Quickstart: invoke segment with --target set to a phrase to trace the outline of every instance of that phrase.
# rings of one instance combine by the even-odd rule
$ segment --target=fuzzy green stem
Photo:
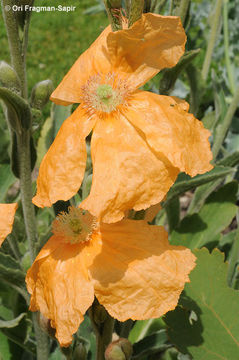
[[[19,250],[17,242],[14,236],[10,234],[9,236],[8,234],[7,240],[15,257],[19,262],[20,264],[21,259],[21,255]]]
[[[32,263],[34,261],[35,257],[36,229],[34,208],[32,202],[32,186],[31,173],[30,140],[30,132],[23,130],[21,134],[17,134],[18,163],[20,176],[20,186],[22,205],[25,225],[29,246],[31,261]],[[37,344],[37,360],[48,360],[48,339],[46,334],[42,332],[39,326],[36,313],[31,314],[33,318],[33,322]]]
[[[134,23],[135,22],[141,18],[144,8],[144,0],[131,0],[131,4],[129,20],[129,27],[133,25]]]
[[[91,320],[91,323],[96,336],[96,345],[97,349],[96,360],[103,360],[105,359],[104,355],[106,348],[112,340],[112,335],[114,327],[114,319],[105,311],[106,316],[103,322],[101,323],[100,324],[98,320],[97,322],[96,310],[97,306],[97,302],[94,302],[93,304],[88,311],[88,314]]]
[[[157,5],[156,3],[155,12],[160,14],[167,2],[167,0],[161,0]]]
[[[121,4],[121,0],[104,0],[104,2],[107,14],[109,18],[109,20],[111,24],[112,30],[115,31],[122,29],[122,23],[121,10],[122,6]]]
[[[124,338],[128,338],[130,332],[133,326],[134,322],[134,321],[130,319],[126,321],[121,325],[120,336],[120,337]]]
[[[23,129],[17,133],[18,167],[19,165],[21,196],[24,218],[30,253],[32,263],[35,258],[35,252],[36,230],[34,208],[32,202],[32,192],[31,169],[30,138],[30,131]],[[22,44],[19,37],[19,30],[16,15],[11,9],[14,4],[13,0],[1,0],[2,10],[6,28],[8,39],[12,66],[15,70],[21,82],[21,93],[24,98],[27,98],[26,56],[28,37],[29,22],[30,18],[28,15],[25,21],[23,40]],[[47,360],[49,352],[48,349],[48,337],[43,333],[38,324],[36,313],[32,315],[33,319],[33,323],[37,344],[37,360]]]
[[[191,0],[181,0],[180,5],[179,7],[176,15],[180,17],[183,25],[185,24],[185,22],[187,15],[189,7]]]
[[[13,0],[1,0],[2,10],[4,20],[6,28],[8,39],[10,53],[11,59],[11,63],[13,67],[18,75],[21,83],[22,92],[22,96],[27,99],[26,71],[25,68],[25,53],[22,49],[21,44],[19,37],[18,22],[17,24],[16,14],[11,9],[14,4]]]
[[[170,6],[169,15],[173,15],[174,4],[174,0],[170,0]]]
[[[203,80],[206,80],[208,76],[210,66],[212,57],[212,55],[216,40],[218,28],[221,14],[222,0],[217,0],[216,5],[215,13],[213,17],[213,19],[210,36],[206,53],[203,65],[202,72],[202,76]]]
[[[125,3],[125,8],[127,17],[129,17],[130,11],[130,4],[131,4],[130,0],[126,0]]]
[[[233,117],[239,103],[239,87],[238,87],[235,93],[231,103],[227,111],[224,119],[222,123],[218,127],[218,132],[217,130],[215,141],[212,148],[213,156],[214,160],[215,160],[220,150],[222,144],[229,128]]]
[[[230,60],[229,53],[229,41],[228,22],[228,0],[224,0],[223,9],[223,22],[224,42],[224,47],[225,59],[226,67],[228,75],[228,79],[231,92],[232,92],[233,95],[235,91],[235,85],[234,80],[233,71]]]
[[[18,162],[20,177],[20,186],[22,205],[25,225],[31,258],[31,262],[33,262],[35,258],[36,254],[35,253],[36,233],[35,214],[34,207],[32,203],[32,187],[31,172],[30,139],[30,132],[24,130],[19,134],[17,134],[17,144],[18,158]]]
[[[108,345],[112,340],[112,336],[114,324],[114,320],[109,314],[105,322],[104,323],[102,332],[97,334],[96,338],[97,342],[97,355],[96,360],[103,360],[105,359],[104,355],[106,348]]]

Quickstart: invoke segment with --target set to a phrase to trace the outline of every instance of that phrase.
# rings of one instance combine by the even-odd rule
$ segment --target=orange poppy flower
[[[14,216],[17,208],[17,203],[12,203],[14,204],[0,204],[0,246],[1,246],[4,240],[7,236],[7,235],[11,233],[14,220]]]
[[[169,245],[166,232],[162,226],[150,226],[144,221],[138,221],[126,219],[118,223],[110,224],[96,223],[94,217],[78,208],[70,208],[69,214],[63,213],[53,223],[53,235],[42,249],[29,270],[26,277],[27,288],[31,295],[30,310],[39,311],[51,321],[51,326],[56,329],[56,336],[61,346],[68,346],[72,340],[72,336],[77,330],[87,309],[91,306],[95,295],[100,303],[104,306],[111,316],[121,321],[129,319],[140,320],[158,317],[175,308],[180,294],[184,287],[185,282],[189,282],[188,274],[195,267],[195,258],[188,248],[180,246],[173,246]]]
[[[147,13],[130,28],[114,32],[107,27],[89,49],[82,54],[50,97],[57,104],[66,105],[73,103],[82,103],[63,124],[55,140],[42,161],[37,182],[37,193],[32,202],[40,207],[49,206],[58,200],[69,200],[78,190],[83,180],[87,156],[85,138],[92,131],[91,150],[93,165],[93,180],[90,194],[80,206],[107,223],[120,221],[127,210],[132,209],[137,211],[158,203],[163,199],[181,170],[193,176],[211,169],[210,161],[212,157],[208,140],[210,134],[194,116],[188,113],[188,104],[174,97],[162,96],[137,89],[164,68],[173,67],[183,54],[186,40],[185,32],[178,17],[168,17]]]

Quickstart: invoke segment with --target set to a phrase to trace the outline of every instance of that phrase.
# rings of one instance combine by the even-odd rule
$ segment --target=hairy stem
[[[30,130],[20,129],[17,133],[17,147],[18,165],[20,177],[20,187],[22,204],[27,237],[29,245],[31,260],[33,262],[35,258],[36,228],[34,208],[32,202],[32,191],[31,168],[30,135]],[[21,93],[24,98],[27,99],[27,87],[26,64],[26,58],[28,38],[28,34],[30,15],[26,16],[24,27],[23,41],[21,43],[19,36],[19,27],[16,15],[11,9],[14,4],[13,0],[1,0],[2,10],[8,38],[11,60],[12,65],[16,72],[21,82]],[[43,333],[38,324],[35,312],[32,316],[34,329],[37,342],[37,360],[48,360],[48,337]]]
[[[216,39],[221,13],[222,1],[224,0],[217,0],[216,5],[215,13],[213,17],[213,19],[210,36],[204,61],[202,71],[202,76],[203,80],[206,80],[208,76],[210,66],[212,57],[213,50],[215,45]]]
[[[181,0],[180,5],[179,7],[176,15],[180,17],[183,25],[185,24],[185,19],[186,21],[187,14],[191,0]]]
[[[107,347],[112,340],[112,335],[114,327],[114,320],[106,311],[102,306],[105,316],[104,321],[100,323],[99,322],[97,318],[97,302],[94,302],[93,304],[88,311],[88,314],[91,320],[91,323],[96,336],[96,345],[97,349],[96,360],[103,360],[105,359],[104,354]]]
[[[218,127],[216,136],[215,141],[212,148],[213,156],[214,160],[215,160],[220,150],[222,144],[224,140],[231,123],[233,117],[236,110],[238,106],[239,100],[239,87],[238,87],[235,93],[231,103],[227,111],[224,119],[222,123]]]
[[[13,0],[1,0],[2,8],[2,12],[6,28],[8,39],[10,53],[11,59],[11,63],[13,67],[18,75],[21,83],[22,95],[25,99],[27,96],[26,74],[25,67],[25,53],[22,49],[21,42],[19,38],[19,33],[17,20],[16,15],[12,9],[12,7],[14,4]]]
[[[96,360],[103,360],[105,359],[104,354],[107,346],[112,340],[112,336],[114,324],[114,320],[109,314],[103,325],[103,328],[101,332],[98,332],[97,337],[96,335],[97,345],[97,355]]]
[[[33,262],[36,256],[35,252],[36,232],[35,216],[34,207],[32,203],[32,186],[31,173],[30,140],[30,134],[28,130],[27,131],[23,130],[21,134],[17,134],[18,163],[20,176],[20,186],[21,196],[24,218],[25,226],[28,240],[31,259],[31,262]]]
[[[228,77],[229,84],[232,94],[234,94],[235,90],[235,86],[234,82],[233,71],[230,60],[229,53],[229,41],[228,22],[228,0],[224,0],[223,9],[223,22],[224,42],[224,48],[225,60]]]
[[[144,8],[144,0],[131,0],[131,6],[129,20],[129,28],[135,22],[141,18]]]

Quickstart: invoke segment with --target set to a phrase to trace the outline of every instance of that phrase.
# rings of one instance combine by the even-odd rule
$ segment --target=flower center
[[[113,90],[111,86],[107,84],[102,84],[104,85],[99,85],[96,91],[97,95],[98,96],[100,101],[106,104],[109,104],[112,100],[113,94]]]
[[[99,112],[106,113],[110,113],[116,110],[119,105],[124,103],[129,93],[129,89],[127,85],[125,80],[117,79],[115,74],[110,73],[102,76],[100,74],[90,77],[86,84],[81,88],[82,92],[82,99],[83,107],[87,109],[91,113]]]
[[[54,221],[52,228],[54,234],[58,236],[63,237],[66,243],[75,244],[79,243],[86,242],[91,239],[91,235],[96,226],[96,222],[93,216],[90,213],[82,211],[80,208],[70,207],[69,206],[68,213],[64,212],[60,213]]]

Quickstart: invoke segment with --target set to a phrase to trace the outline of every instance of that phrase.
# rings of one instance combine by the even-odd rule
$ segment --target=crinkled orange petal
[[[81,102],[81,87],[86,83],[90,76],[96,75],[97,73],[101,73],[106,74],[111,71],[112,67],[110,63],[109,58],[106,47],[107,47],[106,40],[107,36],[111,30],[111,28],[109,25],[100,35],[95,41],[78,59],[74,64],[58,86],[52,94],[50,99],[57,104],[64,105],[68,105],[72,103],[77,103]]]
[[[33,203],[40,207],[48,206],[49,207],[58,200],[67,200],[73,196],[78,190],[82,182],[84,176],[87,154],[85,140],[86,136],[90,133],[95,121],[93,118],[89,118],[84,109],[80,105],[71,116],[65,120],[58,133],[53,143],[44,157],[40,166],[37,182],[37,194],[33,199]]]
[[[120,112],[116,112],[96,123],[92,136],[91,145],[93,168],[93,180],[90,194],[80,205],[82,208],[87,210],[102,221],[107,223],[116,222],[122,219],[126,211],[130,209],[139,210],[144,209],[161,201],[177,177],[178,169],[174,168],[164,157],[157,157],[151,150],[141,135]]]
[[[96,257],[89,269],[91,273],[94,284],[95,294],[100,303],[105,307],[112,317],[124,322],[128,319],[140,320],[159,317],[169,311],[174,309],[177,304],[179,296],[183,289],[186,282],[189,282],[188,275],[195,265],[195,257],[187,248],[180,246],[170,246],[167,239],[167,234],[163,227],[153,226],[148,225],[145,221],[139,221],[123,220],[122,222],[114,224],[101,224],[101,235],[103,244],[101,253]]]
[[[0,247],[7,235],[11,233],[14,220],[15,213],[18,205],[16,204],[18,203],[14,203],[10,204],[0,204]]]
[[[162,208],[160,204],[156,204],[148,208],[145,212],[144,220],[148,222],[150,222],[155,218],[158,213]]]
[[[35,311],[39,311],[47,318],[51,320],[51,326],[56,329],[56,336],[61,346],[68,346],[72,340],[72,336],[77,330],[80,324],[83,320],[83,315],[91,305],[94,299],[94,292],[92,283],[88,273],[87,267],[92,263],[93,259],[100,251],[101,247],[101,243],[97,238],[92,242],[72,245],[62,242],[62,239],[56,236],[52,236],[51,238],[43,248],[30,269],[28,270],[26,278],[27,288],[31,295],[30,310]]]
[[[134,23],[131,28],[109,33],[107,40],[108,50],[112,64],[118,73],[128,73],[127,77],[133,88],[137,88],[141,86],[158,73],[161,69],[175,66],[184,52],[186,40],[186,36],[179,17],[169,16],[164,16],[148,13],[143,15],[141,19]]]
[[[195,118],[192,114],[188,113],[189,106],[188,103],[175,97],[163,96],[148,92],[139,91],[131,97],[131,106],[127,108],[128,117],[132,124],[138,129],[143,132],[148,143],[155,152],[162,154],[176,167],[192,176],[204,173],[214,168],[210,163],[212,156],[208,139],[211,134],[208,130],[204,128],[203,123]]]

